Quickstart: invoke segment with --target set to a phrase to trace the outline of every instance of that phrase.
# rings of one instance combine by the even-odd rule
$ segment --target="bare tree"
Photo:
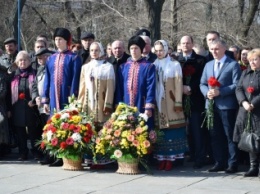
[[[155,40],[159,40],[161,37],[161,32],[160,34],[161,28],[161,14],[163,5],[165,1],[166,0],[145,0],[145,4],[146,4],[148,10],[149,22],[149,28],[151,32],[151,39],[153,43]]]
[[[246,1],[244,0],[238,0],[239,13],[241,25],[241,41],[243,45],[247,44],[248,40],[248,36],[250,28],[253,22],[257,11],[259,6],[259,0],[249,0],[249,7],[247,11],[245,12],[245,7]],[[245,13],[246,13],[246,15],[247,16],[243,17]]]
[[[19,37],[18,36],[18,25],[17,27],[18,21],[18,4],[16,0],[13,5],[13,8],[11,12],[10,12],[11,14],[9,18],[9,23],[8,21],[9,27],[11,30],[12,28],[12,33],[15,38]],[[22,11],[24,6],[26,2],[26,0],[20,0],[20,12],[22,15]]]

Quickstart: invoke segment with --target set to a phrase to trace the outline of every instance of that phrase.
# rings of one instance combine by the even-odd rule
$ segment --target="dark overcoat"
[[[252,121],[251,119],[252,127],[253,131],[259,136],[260,136],[260,70],[258,70],[254,71],[249,68],[246,70],[244,70],[237,86],[236,91],[236,95],[239,105],[239,111],[237,116],[233,138],[235,142],[239,142],[241,134],[246,126],[247,119],[248,115],[247,112],[242,105],[242,102],[245,101],[251,102],[255,108],[251,111],[252,115]],[[254,88],[254,92],[250,95],[247,91],[247,89],[249,86]]]
[[[17,101],[12,104],[12,124],[17,127],[27,127],[25,126],[36,127],[39,123],[39,113],[37,107],[38,106],[30,107],[28,106],[28,102],[32,100],[31,95],[31,91],[29,81],[29,75],[31,75],[35,76],[35,72],[33,68],[30,67],[27,74],[26,75],[22,77],[19,69],[16,70],[14,77],[12,81],[13,83],[14,79],[19,79],[18,89],[18,97]],[[26,94],[25,95],[25,99],[20,99],[19,96],[22,93]],[[12,90],[12,95],[15,95],[13,88]]]

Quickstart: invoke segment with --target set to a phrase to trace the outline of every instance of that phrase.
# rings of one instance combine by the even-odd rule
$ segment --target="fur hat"
[[[65,28],[56,28],[54,34],[53,38],[55,39],[55,37],[60,37],[64,38],[67,42],[68,45],[70,45],[71,41],[71,34],[69,30]]]
[[[141,36],[141,35],[150,37],[150,32],[146,29],[143,28],[139,30],[134,34],[137,35]]]
[[[140,49],[142,53],[143,51],[143,50],[146,44],[144,40],[139,36],[134,36],[130,38],[128,44],[128,49],[130,52],[130,47],[133,45],[137,45]]]

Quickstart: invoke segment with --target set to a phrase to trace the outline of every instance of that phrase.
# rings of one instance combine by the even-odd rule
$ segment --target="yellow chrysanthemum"
[[[76,150],[77,149],[79,145],[78,143],[74,143],[73,146]]]
[[[85,125],[81,125],[81,130],[84,131],[86,130],[86,126]]]
[[[142,148],[141,151],[143,154],[147,154],[147,149],[146,148]]]
[[[54,115],[51,120],[52,120],[53,123],[56,123],[57,121],[57,120]]]
[[[122,137],[127,137],[128,135],[128,131],[123,131],[121,134]]]
[[[72,115],[72,119],[74,123],[79,123],[81,120],[82,119],[81,116],[74,115],[73,117]]]
[[[145,126],[145,122],[143,121],[141,121],[140,124],[141,127]]]
[[[139,110],[138,109],[137,107],[134,107],[133,110],[135,113]]]
[[[129,146],[129,145],[128,141],[124,138],[123,138],[120,143],[120,146],[121,144],[124,148],[128,148]]]
[[[148,129],[148,126],[146,125],[141,128],[145,131],[149,130]],[[147,133],[147,132],[146,131],[146,133]]]

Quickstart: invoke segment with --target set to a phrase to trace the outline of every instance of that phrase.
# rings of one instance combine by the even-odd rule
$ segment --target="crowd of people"
[[[147,124],[150,130],[156,128],[163,132],[163,140],[156,144],[152,155],[157,161],[158,169],[169,171],[176,165],[182,165],[185,155],[189,154],[189,160],[194,162],[193,168],[199,169],[206,165],[213,164],[209,172],[225,171],[225,173],[237,173],[239,164],[250,164],[250,169],[243,176],[259,176],[259,154],[239,151],[237,145],[246,126],[248,111],[252,116],[252,130],[260,137],[259,123],[260,119],[259,107],[260,103],[259,73],[260,67],[260,49],[247,47],[241,49],[235,45],[228,48],[217,31],[208,31],[205,37],[207,42],[208,50],[199,45],[194,44],[192,36],[186,35],[181,38],[176,53],[169,45],[166,40],[157,40],[152,47],[149,30],[142,29],[129,39],[127,46],[129,53],[126,52],[125,43],[120,39],[108,44],[105,50],[92,32],[84,32],[81,36],[81,43],[71,44],[71,32],[65,28],[56,28],[53,38],[56,50],[50,49],[47,37],[39,34],[35,42],[34,53],[29,53],[23,50],[18,52],[17,43],[14,38],[9,38],[4,41],[5,53],[0,58],[0,121],[0,156],[2,160],[11,149],[18,146],[19,152],[18,160],[22,161],[28,159],[29,150],[27,146],[27,139],[30,140],[32,154],[35,160],[39,160],[41,164],[49,164],[49,166],[62,166],[62,160],[53,158],[48,152],[44,154],[36,147],[36,142],[41,139],[42,128],[54,111],[61,111],[68,102],[68,96],[75,95],[82,106],[82,110],[88,114],[94,113],[95,127],[97,131],[101,129],[119,102],[123,102],[131,106],[136,106],[140,112],[148,116]],[[204,121],[207,110],[214,99],[213,110],[214,114],[211,125],[206,125]],[[213,76],[219,83],[219,87],[211,87],[209,81]],[[247,90],[248,86],[254,89],[250,94]]]

